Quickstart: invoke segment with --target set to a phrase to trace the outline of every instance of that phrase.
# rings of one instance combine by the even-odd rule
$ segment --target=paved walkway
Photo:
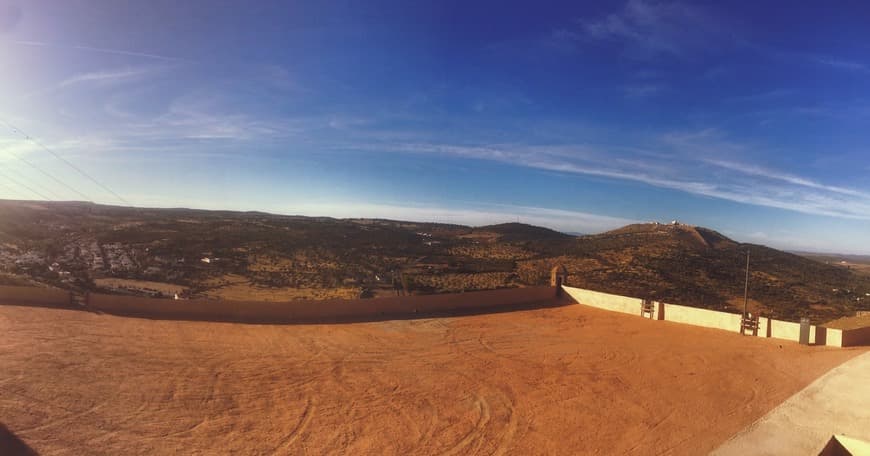
[[[861,355],[835,368],[786,401],[763,417],[730,439],[711,454],[720,456],[743,455],[817,455],[832,436],[837,434],[870,442],[870,352]]]

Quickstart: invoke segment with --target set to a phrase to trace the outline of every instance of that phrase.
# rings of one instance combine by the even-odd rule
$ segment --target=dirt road
[[[60,310],[0,305],[0,425],[41,455],[120,454],[579,454],[701,454],[707,452],[831,368],[863,351],[814,347],[644,319],[577,306],[462,317],[349,324],[280,326],[147,320]]]

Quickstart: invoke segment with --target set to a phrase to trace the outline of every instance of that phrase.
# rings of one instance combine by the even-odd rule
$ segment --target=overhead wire
[[[0,170],[0,175],[1,175],[18,186],[22,187],[41,198],[47,201],[51,201],[51,199],[45,195],[32,188],[25,184],[13,178],[4,172]]]
[[[21,135],[27,140],[38,146],[86,178],[91,181],[104,190],[111,194],[120,201],[127,205],[132,205],[117,193],[91,175],[60,155],[40,141],[33,137],[14,125],[0,118],[0,122],[8,128]]]
[[[30,185],[38,189],[42,192],[47,194],[54,200],[63,200],[64,198],[54,191],[48,187],[43,185],[35,185],[34,180],[29,178],[21,172],[7,167],[5,172],[13,174],[17,178],[22,179]]]
[[[40,167],[34,164],[15,153],[7,150],[10,155],[34,169],[43,175],[49,178],[60,185],[77,194],[82,197],[87,201],[92,201],[92,199],[87,195],[74,188],[70,185],[64,182],[50,173],[44,170]]]
[[[23,193],[18,189],[14,186],[11,185],[5,182],[0,182],[3,186],[5,188],[9,191],[15,196],[24,196],[24,193]]]

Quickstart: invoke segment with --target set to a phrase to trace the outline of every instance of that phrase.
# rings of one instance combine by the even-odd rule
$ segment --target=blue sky
[[[870,254],[870,28],[870,7],[861,2],[663,2],[647,0],[620,2],[293,2],[0,0],[0,198],[78,200],[122,204],[107,188],[132,205],[257,210],[292,214],[378,217],[476,224],[521,221],[573,232],[598,232],[636,221],[680,221],[714,228],[736,239],[790,249]],[[98,185],[50,153],[59,155],[104,185]]]

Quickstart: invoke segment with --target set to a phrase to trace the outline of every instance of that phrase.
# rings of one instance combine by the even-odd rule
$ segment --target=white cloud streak
[[[600,40],[623,42],[626,50],[639,57],[652,57],[663,54],[682,56],[687,51],[710,45],[711,41],[718,40],[722,32],[721,28],[708,12],[699,7],[678,2],[651,2],[644,0],[629,0],[621,10],[596,20],[583,20],[579,36],[591,41]]]
[[[109,83],[134,79],[142,76],[152,71],[152,68],[122,68],[124,69],[109,70],[90,72],[76,75],[68,78],[58,84],[58,87],[64,87],[77,84],[86,83]]]
[[[288,206],[280,209],[282,213],[302,215],[319,216],[327,215],[339,218],[381,218],[385,219],[445,223],[478,226],[518,221],[524,223],[547,227],[565,232],[597,233],[637,222],[636,220],[577,211],[513,205],[478,205],[472,208],[458,208],[409,203],[399,205],[371,203],[354,204],[336,203],[323,203],[319,204],[301,204]]]
[[[861,73],[866,74],[870,74],[870,65],[858,62],[829,57],[814,57],[813,59],[816,63],[838,69]]]
[[[72,75],[54,85],[25,94],[22,98],[26,100],[32,98],[60,91],[73,86],[77,86],[89,84],[100,85],[109,85],[125,83],[139,80],[147,75],[156,73],[164,69],[164,66],[150,66],[146,67],[129,67],[114,69],[89,72]]]
[[[33,41],[13,40],[11,43],[24,46],[38,47],[71,50],[82,51],[99,53],[126,56],[166,61],[173,62],[190,61],[186,59],[155,54],[124,50],[78,45],[71,45],[38,41]]]
[[[742,146],[723,142],[718,143],[711,138],[711,132],[702,132],[681,138],[703,138],[702,142],[683,142],[679,151],[670,155],[662,154],[653,161],[640,155],[630,160],[616,160],[613,153],[603,150],[597,153],[589,150],[589,146],[576,146],[576,153],[572,156],[570,147],[562,146],[551,148],[539,146],[510,145],[476,146],[412,143],[386,148],[398,152],[439,154],[464,158],[494,161],[529,168],[633,182],[703,196],[759,206],[769,207],[809,214],[851,219],[870,220],[870,194],[859,190],[825,184],[806,178],[753,165],[718,159],[704,158],[710,155],[720,155],[723,150],[741,150]],[[666,141],[660,147],[674,146]],[[385,145],[372,147],[385,150]]]
[[[867,199],[870,199],[870,193],[862,192],[857,190],[823,184],[806,178],[768,169],[755,165],[739,163],[722,160],[708,159],[704,159],[705,162],[719,167],[740,172],[747,175],[763,177],[769,179],[776,180],[799,186]]]

